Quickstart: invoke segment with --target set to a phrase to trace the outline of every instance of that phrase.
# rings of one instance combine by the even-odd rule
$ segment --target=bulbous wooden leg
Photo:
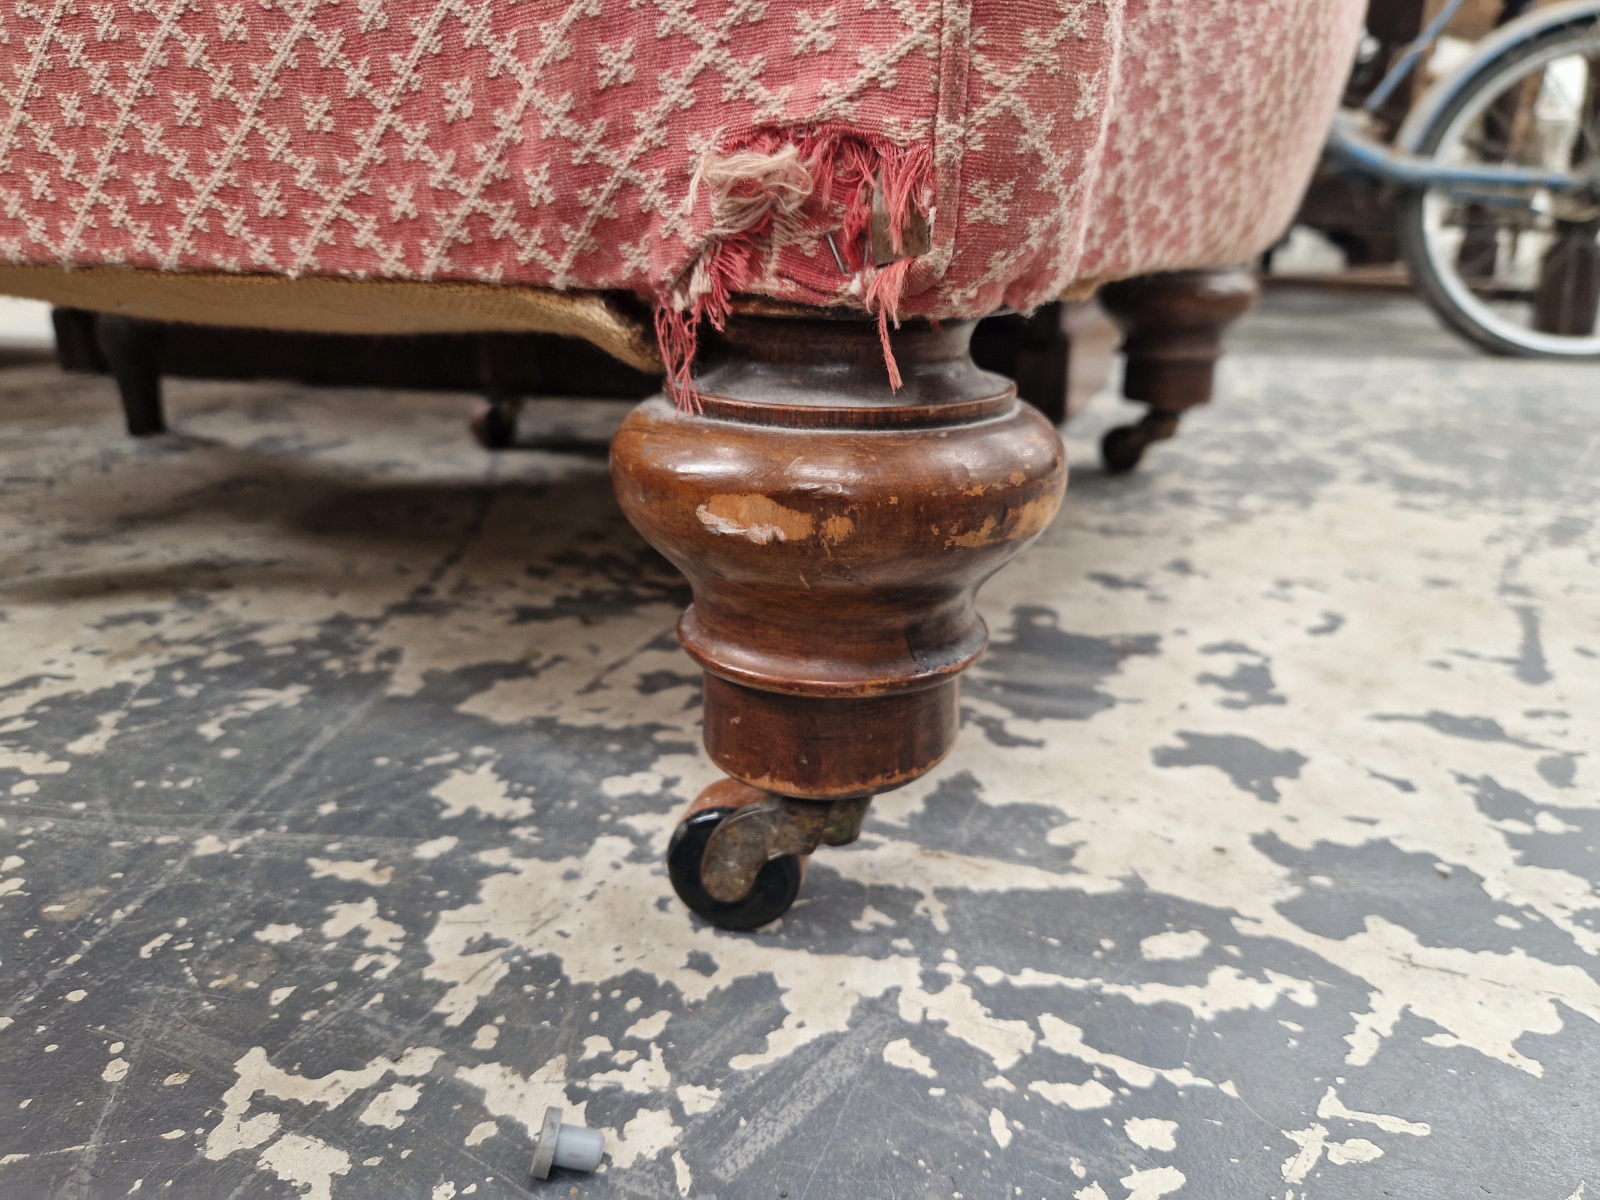
[[[1150,443],[1174,436],[1183,411],[1211,401],[1215,364],[1223,352],[1222,335],[1227,326],[1253,306],[1260,292],[1253,274],[1245,265],[1148,275],[1106,285],[1100,292],[1101,303],[1123,331],[1126,360],[1123,389],[1125,397],[1148,404],[1151,412],[1138,423],[1111,430],[1101,444],[1105,467],[1114,474],[1133,470]]]
[[[889,391],[875,325],[859,314],[751,306],[731,320],[713,367],[698,379],[704,412],[680,416],[662,396],[647,400],[627,418],[612,444],[612,473],[620,504],[641,534],[689,577],[695,600],[679,623],[680,641],[705,670],[704,726],[707,752],[734,779],[681,825],[668,864],[681,897],[713,923],[744,929],[776,917],[788,904],[777,883],[798,885],[798,863],[818,845],[843,845],[858,834],[870,796],[916,779],[946,755],[957,735],[959,674],[981,651],[988,633],[972,606],[977,587],[1043,529],[1057,510],[1065,483],[1063,448],[1048,421],[1018,399],[1010,381],[977,369],[967,354],[972,322],[908,322],[892,339],[905,386]],[[762,894],[758,913],[740,912],[739,889]],[[787,859],[796,867],[764,892],[762,880]]]

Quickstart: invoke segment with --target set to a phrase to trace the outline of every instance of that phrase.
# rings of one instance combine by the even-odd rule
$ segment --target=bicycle
[[[1451,0],[1393,66],[1359,109],[1340,110],[1326,147],[1336,162],[1404,189],[1397,234],[1413,283],[1444,322],[1493,353],[1564,359],[1600,358],[1600,121],[1600,0],[1568,0],[1518,16],[1476,45],[1466,59],[1428,89],[1413,106],[1390,145],[1372,133],[1372,116],[1438,41],[1465,0]]]

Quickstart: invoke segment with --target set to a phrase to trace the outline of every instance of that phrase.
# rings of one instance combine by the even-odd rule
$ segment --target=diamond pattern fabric
[[[1314,160],[1360,25],[1363,0],[215,0],[17,0],[0,24],[0,254],[12,263],[414,280],[472,280],[568,289],[620,289],[684,307],[729,238],[741,239],[738,289],[813,304],[863,303],[885,265],[866,250],[862,204],[888,201],[924,218],[929,233],[896,279],[900,311],[951,317],[1039,304],[1076,280],[1245,259],[1282,231]],[[811,146],[797,174],[707,183],[743,147],[768,155]]]

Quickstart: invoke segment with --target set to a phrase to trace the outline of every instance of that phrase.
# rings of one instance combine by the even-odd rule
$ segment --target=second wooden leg
[[[128,433],[133,436],[147,436],[165,432],[160,369],[161,327],[155,322],[110,315],[100,315],[96,320],[96,333],[118,388]]]
[[[1260,292],[1252,272],[1245,266],[1146,275],[1109,284],[1101,290],[1100,301],[1122,330],[1126,362],[1123,390],[1126,398],[1148,404],[1150,411],[1139,423],[1111,430],[1101,444],[1106,469],[1118,474],[1135,468],[1149,444],[1175,435],[1183,411],[1211,401],[1216,363],[1223,351],[1222,336],[1227,326],[1253,306]]]

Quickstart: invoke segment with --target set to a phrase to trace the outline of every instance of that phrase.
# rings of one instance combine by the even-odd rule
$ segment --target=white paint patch
[[[1175,1167],[1167,1166],[1159,1168],[1133,1171],[1118,1181],[1129,1190],[1126,1200],[1156,1200],[1179,1190],[1187,1181],[1186,1176]]]
[[[1159,1078],[1179,1088],[1191,1086],[1210,1087],[1212,1082],[1195,1075],[1186,1068],[1153,1068],[1123,1057],[1097,1050],[1085,1043],[1082,1029],[1045,1012],[1038,1018],[1042,1033],[1041,1044],[1059,1054],[1076,1059],[1091,1066],[1110,1070],[1131,1087],[1148,1088]]]
[[[405,1119],[402,1114],[413,1109],[421,1096],[421,1085],[395,1083],[372,1099],[358,1117],[362,1123],[393,1130],[400,1127]]]
[[[402,925],[377,916],[377,899],[371,896],[358,903],[341,903],[328,906],[329,917],[321,927],[321,935],[328,940],[337,940],[353,930],[362,929],[366,931],[362,944],[370,949],[389,951],[399,950],[406,934]]]
[[[205,857],[223,853],[233,853],[250,840],[255,835],[249,834],[226,841],[208,833],[196,840],[190,852],[196,857]]]
[[[882,1055],[884,1061],[892,1065],[914,1072],[927,1078],[936,1078],[938,1074],[930,1059],[912,1047],[909,1039],[901,1038],[890,1042],[883,1048]]]
[[[1036,1080],[1029,1083],[1028,1090],[1039,1095],[1051,1103],[1077,1111],[1086,1111],[1108,1106],[1115,1098],[1114,1092],[1098,1081],[1092,1079],[1082,1084],[1058,1083]]]
[[[628,1038],[650,1041],[660,1036],[673,1014],[668,1010],[662,1009],[650,1016],[637,1021],[625,1031],[624,1036]]]
[[[1565,822],[1547,810],[1540,810],[1535,814],[1534,827],[1538,832],[1549,835],[1556,835],[1582,832],[1582,827]]]
[[[867,933],[878,927],[892,927],[898,922],[870,905],[864,907],[862,917],[851,921],[851,927],[860,932]]]
[[[1010,862],[927,849],[913,842],[873,837],[863,839],[847,854],[831,855],[826,859],[829,869],[864,887],[876,886],[886,879],[894,879],[896,887],[916,892],[920,898],[912,911],[928,919],[939,933],[949,933],[948,904],[938,896],[939,891],[984,894],[1023,892],[1050,892],[1068,889],[1096,895],[1121,890],[1121,879],[1099,879],[1081,874],[1059,873]],[[904,819],[897,792],[874,800],[874,818],[880,820]],[[878,814],[878,806],[886,800],[884,815]]]
[[[1343,1142],[1329,1142],[1327,1128],[1319,1124],[1314,1124],[1305,1130],[1283,1131],[1283,1135],[1300,1146],[1299,1152],[1285,1161],[1280,1169],[1282,1177],[1286,1183],[1297,1184],[1305,1180],[1325,1151],[1331,1164],[1338,1165],[1362,1164],[1373,1161],[1383,1154],[1383,1150],[1365,1139],[1353,1139]]]
[[[1015,1086],[1007,1079],[1003,1076],[997,1076],[984,1080],[983,1086],[988,1089],[1005,1091],[1014,1093],[1016,1090]]]
[[[190,1073],[184,1072],[176,1072],[169,1075],[163,1079],[162,1084],[167,1087],[180,1086],[187,1082],[190,1077]]]
[[[1325,1119],[1337,1118],[1352,1121],[1370,1123],[1390,1133],[1404,1133],[1419,1137],[1429,1136],[1433,1130],[1428,1123],[1411,1122],[1398,1117],[1352,1110],[1346,1107],[1339,1099],[1335,1088],[1330,1085],[1318,1105],[1316,1116]]]
[[[532,956],[555,955],[569,981],[597,985],[633,970],[675,987],[684,1004],[692,1005],[736,979],[766,975],[774,981],[787,1014],[781,1027],[769,1032],[765,1052],[738,1056],[729,1064],[739,1071],[777,1060],[817,1038],[846,1029],[858,1002],[900,988],[902,1018],[918,1022],[924,1013],[920,963],[911,957],[863,958],[784,948],[760,936],[733,938],[690,924],[663,876],[620,867],[636,848],[632,839],[602,835],[582,855],[550,861],[516,858],[507,850],[484,851],[479,860],[507,868],[482,879],[478,901],[440,914],[426,944],[431,958],[422,975],[449,985],[435,1008],[449,1025],[461,1025],[506,973],[505,950],[471,951],[467,948],[489,934]],[[944,1017],[953,1036],[967,1036],[968,1024],[984,1011],[969,1000],[960,1004],[947,995]],[[689,955],[699,949],[719,965],[709,977],[689,967]],[[1031,1045],[1031,1030],[1014,1037]]]
[[[304,1190],[299,1193],[303,1200],[332,1200],[332,1177],[346,1175],[350,1169],[350,1157],[345,1153],[316,1138],[296,1133],[289,1133],[265,1150],[257,1159],[258,1168],[270,1171],[281,1180]]]
[[[1341,1143],[1329,1143],[1327,1149],[1329,1161],[1336,1165],[1361,1164],[1373,1161],[1383,1155],[1383,1150],[1373,1143],[1364,1139],[1351,1139]]]
[[[88,993],[83,989],[76,989],[67,993],[64,998],[68,1003],[78,1003],[87,997]]]
[[[498,1026],[491,1024],[485,1024],[476,1031],[470,1047],[475,1050],[488,1050],[494,1048],[497,1042],[499,1034]]]
[[[271,1098],[295,1102],[303,1105],[320,1104],[330,1111],[341,1105],[353,1094],[378,1083],[390,1073],[402,1078],[425,1075],[444,1051],[431,1048],[408,1048],[396,1063],[382,1057],[371,1060],[366,1067],[355,1070],[336,1070],[318,1078],[299,1076],[272,1066],[263,1047],[254,1047],[234,1064],[237,1080],[222,1096],[222,1117],[207,1137],[204,1153],[209,1160],[218,1161],[239,1150],[253,1148],[272,1138],[279,1128],[280,1119],[277,1113],[267,1112],[245,1119],[257,1091]]]
[[[71,762],[63,760],[52,760],[47,753],[16,750],[8,746],[0,745],[0,770],[13,769],[29,776],[62,774],[70,770]],[[13,794],[18,794],[13,787]]]
[[[226,731],[223,727],[228,723],[275,708],[295,708],[310,690],[308,685],[295,684],[281,689],[255,688],[240,693],[241,699],[228,705],[210,720],[197,727],[197,732],[209,741],[213,742],[223,736]]]
[[[976,1001],[971,990],[966,984],[953,981],[941,991],[930,996],[919,989],[902,990],[899,1000],[899,1013],[902,1019],[913,1022],[922,1019],[944,1022],[948,1033],[989,1055],[998,1070],[1007,1070],[1033,1049],[1035,1038],[1032,1028],[1024,1022],[998,1019]]]
[[[692,1116],[711,1111],[721,1098],[722,1090],[698,1085],[681,1085],[676,1090],[676,1094],[686,1115]]]
[[[483,1092],[483,1105],[491,1115],[516,1120],[532,1136],[541,1131],[545,1108],[552,1106],[565,1108],[567,1124],[587,1124],[585,1102],[571,1103],[566,1098],[567,1057],[558,1055],[525,1077],[505,1064],[492,1062],[469,1068],[458,1068],[455,1077]]]
[[[284,1002],[296,989],[296,985],[291,985],[271,990],[268,997],[270,1007],[280,1007]]]
[[[988,1118],[988,1125],[991,1135],[1002,1150],[1010,1145],[1013,1135],[1007,1124],[1004,1113],[997,1108],[991,1108]]]
[[[122,1081],[127,1075],[129,1070],[129,1063],[121,1058],[113,1058],[106,1065],[101,1074],[102,1081],[114,1083]]]
[[[493,761],[485,761],[470,770],[456,768],[429,793],[445,805],[439,816],[443,818],[459,817],[474,809],[482,816],[519,820],[528,817],[533,812],[533,801],[525,796],[513,796],[508,789],[508,784],[495,773]]]
[[[626,775],[611,776],[601,780],[599,787],[602,794],[610,798],[618,798],[631,795],[652,795],[659,792],[665,784],[665,777],[656,770],[647,770]]]
[[[639,1059],[626,1069],[595,1073],[586,1079],[572,1081],[575,1086],[587,1087],[592,1090],[612,1086],[620,1087],[623,1091],[642,1095],[669,1089],[671,1085],[671,1078],[661,1057],[660,1046],[651,1043],[649,1057]]]
[[[688,1197],[693,1187],[693,1178],[690,1168],[680,1152],[674,1151],[671,1160],[674,1168],[675,1182],[679,1197]]]
[[[1600,983],[1579,966],[1549,964],[1515,948],[1506,954],[1424,944],[1410,931],[1372,914],[1367,916],[1365,932],[1343,939],[1328,939],[1296,929],[1295,939],[1336,965],[1375,984],[1369,1013],[1357,1015],[1346,1062],[1356,1066],[1370,1062],[1382,1039],[1390,1035],[1403,1012],[1409,1010],[1445,1028],[1449,1033],[1428,1037],[1430,1045],[1467,1047],[1538,1077],[1544,1073],[1541,1063],[1514,1050],[1515,1042],[1526,1032],[1554,1035],[1565,1027],[1558,1002],[1595,1022],[1600,1022]]]
[[[1210,943],[1210,939],[1201,931],[1170,931],[1144,938],[1140,943],[1141,957],[1149,961],[1183,960],[1199,957]]]
[[[254,940],[273,945],[283,944],[293,940],[301,935],[305,930],[298,925],[291,923],[283,924],[270,924],[252,934]]]
[[[459,840],[456,836],[445,835],[419,844],[413,848],[412,854],[414,858],[425,861],[431,861],[454,849]]]
[[[393,867],[378,867],[376,858],[363,861],[348,861],[330,860],[309,856],[306,861],[311,868],[312,878],[316,879],[329,877],[348,882],[357,882],[381,887],[389,883],[393,874]]]
[[[485,1121],[476,1124],[464,1139],[464,1145],[471,1147],[478,1145],[497,1135],[499,1131],[498,1123],[494,1121]]]
[[[1125,984],[1097,978],[1070,978],[1040,972],[1027,968],[1015,975],[1007,975],[991,967],[977,967],[973,973],[992,987],[1003,980],[1017,987],[1061,987],[1119,996],[1141,1005],[1175,1004],[1187,1008],[1198,1020],[1209,1021],[1226,1012],[1270,1009],[1284,996],[1303,1007],[1313,1007],[1318,1002],[1314,984],[1266,969],[1263,980],[1252,979],[1235,967],[1214,966],[1203,985],[1171,985],[1157,982]]]
[[[1109,1200],[1105,1192],[1098,1182],[1094,1182],[1074,1193],[1074,1200]]]
[[[638,1161],[653,1159],[666,1149],[676,1144],[682,1131],[672,1120],[670,1113],[665,1110],[641,1110],[614,1136],[608,1139],[608,1151],[613,1167],[626,1170]]]
[[[116,710],[96,716],[97,729],[66,744],[65,748],[69,753],[80,756],[97,754],[104,751],[115,734],[118,725],[127,715],[126,711]]]
[[[1179,1124],[1174,1121],[1149,1118],[1135,1118],[1124,1121],[1124,1130],[1130,1141],[1142,1148],[1164,1152],[1171,1152],[1176,1148],[1175,1135]]]

